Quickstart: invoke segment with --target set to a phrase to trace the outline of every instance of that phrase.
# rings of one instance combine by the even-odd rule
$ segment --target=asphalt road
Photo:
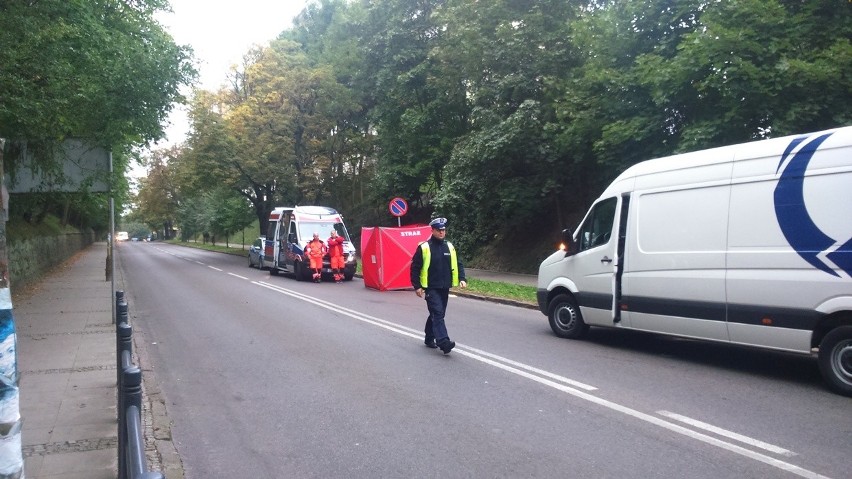
[[[447,326],[458,347],[447,357],[421,344],[426,305],[410,291],[380,292],[364,288],[362,282],[312,284],[247,268],[243,258],[161,243],[123,243],[118,253],[136,329],[143,332],[145,351],[165,400],[174,440],[188,478],[229,477],[275,478],[292,477],[686,477],[695,478],[848,477],[852,460],[852,401],[824,390],[814,359],[657,336],[593,329],[586,341],[561,340],[551,334],[545,317],[537,311],[466,298],[451,298]]]

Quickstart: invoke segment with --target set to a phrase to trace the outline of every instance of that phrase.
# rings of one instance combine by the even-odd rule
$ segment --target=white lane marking
[[[814,472],[742,447],[686,428],[630,408],[554,382],[496,362],[483,357],[472,354],[464,350],[459,350],[460,354],[529,379],[579,398],[663,428],[668,430],[700,441],[792,473],[802,477],[815,479],[827,477]]]
[[[186,257],[180,256],[169,251],[164,250],[160,250],[175,257],[196,263],[200,265],[204,265],[206,264],[197,260],[193,260]],[[244,280],[248,280],[249,278],[232,273],[229,272],[228,274]],[[211,269],[222,272],[223,270],[213,266],[207,265]]]
[[[346,311],[353,314],[346,314],[361,321],[368,317],[370,323],[374,324],[377,322],[390,327],[394,331],[405,331],[405,335],[413,337],[418,339],[422,339],[422,331],[417,330],[399,325],[395,323],[342,307],[333,303],[309,296],[268,283],[262,282],[256,282],[260,285],[282,293],[307,300],[321,306],[326,307],[335,311]],[[457,343],[456,350],[461,347],[480,355],[493,358],[494,359],[531,372],[542,375],[563,383],[568,384],[589,391],[597,390],[598,388],[552,373],[494,354],[490,353]]]
[[[773,453],[790,457],[796,455],[796,453],[780,447],[746,436],[714,426],[682,415],[663,410],[656,412],[661,415],[690,425],[694,427],[709,431],[721,436],[727,437],[732,439],[754,447],[760,448]]]
[[[777,459],[684,427],[657,417],[590,394],[585,392],[527,372],[515,367],[504,364],[472,352],[467,351],[464,347],[459,348],[457,343],[455,354],[465,356],[544,385],[573,396],[651,424],[742,456],[809,479],[827,479],[827,477],[817,473]],[[408,328],[404,328],[389,322],[338,306],[320,299],[267,283],[252,282],[260,286],[348,316],[363,322],[369,323],[396,333],[415,338],[420,339],[422,332],[412,333]]]
[[[465,349],[484,357],[489,357],[505,363],[558,381],[567,384],[589,391],[594,391],[599,388],[592,386],[546,371],[511,360],[507,358],[474,348],[468,346],[464,346]]]

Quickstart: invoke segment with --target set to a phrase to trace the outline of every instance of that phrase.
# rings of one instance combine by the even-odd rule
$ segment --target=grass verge
[[[513,300],[532,304],[536,304],[536,288],[532,286],[527,286],[508,283],[489,281],[485,280],[469,279],[468,286],[465,291],[475,294],[483,296]]]

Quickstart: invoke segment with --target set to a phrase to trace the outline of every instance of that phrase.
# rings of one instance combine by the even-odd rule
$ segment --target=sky
[[[254,45],[266,45],[284,30],[292,26],[292,19],[304,9],[309,0],[170,0],[173,13],[160,13],[155,17],[171,34],[177,44],[192,46],[197,62],[196,67],[199,71],[199,87],[206,90],[217,90],[226,83],[230,67],[240,63],[243,55]],[[169,146],[183,142],[189,129],[185,107],[174,108],[169,120],[169,125],[165,127],[167,139],[156,146]]]

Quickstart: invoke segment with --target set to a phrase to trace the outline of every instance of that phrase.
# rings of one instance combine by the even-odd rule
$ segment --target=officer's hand
[[[415,290],[415,292],[418,297],[422,297],[423,293],[423,288],[419,288]]]
[[[461,282],[460,280],[459,286],[462,288],[466,288],[467,286],[467,285],[466,281],[462,280]]]

